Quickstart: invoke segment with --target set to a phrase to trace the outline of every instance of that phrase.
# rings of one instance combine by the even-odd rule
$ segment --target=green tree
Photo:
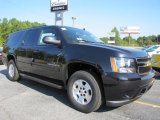
[[[5,41],[7,36],[11,33],[19,30],[25,29],[36,26],[40,26],[45,25],[44,23],[40,24],[42,23],[34,22],[24,21],[20,21],[15,18],[13,18],[9,20],[7,18],[3,18],[2,21],[0,18],[0,46],[1,46],[3,45]]]
[[[100,38],[104,43],[108,43],[108,40],[110,40],[106,37],[102,37],[104,38]]]
[[[120,36],[118,29],[115,27],[111,30],[111,32],[115,32],[115,39],[121,39]]]
[[[159,45],[160,43],[160,35],[159,35],[155,38],[158,40],[156,40]]]
[[[144,45],[143,38],[144,37],[139,37],[137,40],[137,44],[138,42],[139,46],[143,46]]]
[[[120,34],[117,28],[115,27],[110,31],[115,33],[115,44],[118,45],[122,45],[122,39],[120,38]]]
[[[147,46],[154,45],[158,44],[157,40],[157,36],[153,35],[149,36],[147,36],[139,37],[137,40],[137,44],[138,42],[139,46]]]

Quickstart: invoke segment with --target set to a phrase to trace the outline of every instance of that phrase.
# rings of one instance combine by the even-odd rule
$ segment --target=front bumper
[[[149,74],[145,76],[141,76],[138,74],[133,74],[115,73],[109,73],[103,76],[104,92],[106,101],[106,105],[108,106],[115,107],[121,106],[125,104],[129,103],[139,98],[140,97],[149,90],[152,86],[155,80],[153,77],[156,75],[152,72],[149,73]]]

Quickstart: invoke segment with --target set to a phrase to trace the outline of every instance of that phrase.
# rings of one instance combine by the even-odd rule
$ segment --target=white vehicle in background
[[[153,54],[160,54],[160,45],[155,45],[147,49],[146,50],[146,51],[149,55],[151,58]]]

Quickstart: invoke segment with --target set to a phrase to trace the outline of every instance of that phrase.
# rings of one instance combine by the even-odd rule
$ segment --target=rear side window
[[[18,31],[18,32],[10,34],[8,38],[7,37],[8,40],[7,45],[12,46],[17,46],[21,41],[25,33],[25,31]]]
[[[36,45],[37,42],[39,38],[40,30],[38,29],[31,29],[30,31],[29,29],[26,33],[25,38],[24,36],[24,41],[23,41],[25,46],[31,46]]]

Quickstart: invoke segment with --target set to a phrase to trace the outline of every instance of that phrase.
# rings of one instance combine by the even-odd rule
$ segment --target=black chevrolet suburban
[[[30,79],[41,83],[50,86],[61,89],[67,89],[68,97],[70,101],[74,108],[82,112],[88,113],[99,109],[104,102],[107,106],[116,107],[132,102],[140,97],[150,89],[154,82],[154,73],[151,67],[151,59],[149,58],[147,53],[141,50],[135,49],[124,48],[115,46],[107,45],[90,33],[84,30],[69,27],[61,26],[41,26],[15,32],[9,35],[4,46],[3,53],[3,63],[7,66],[8,74],[8,78],[12,81],[17,81],[22,77],[26,77]]]

